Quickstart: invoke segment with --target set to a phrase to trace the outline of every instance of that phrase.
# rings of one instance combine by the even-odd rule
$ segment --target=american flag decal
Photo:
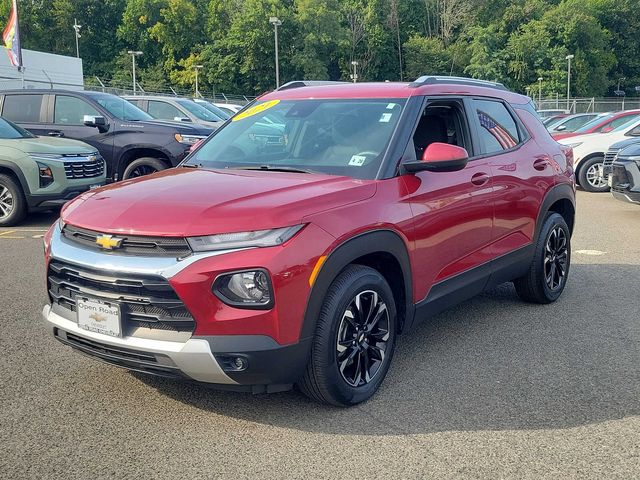
[[[509,132],[500,125],[489,115],[482,111],[478,110],[478,116],[481,126],[485,129],[496,139],[503,149],[509,149],[515,147],[517,144],[517,140],[513,138]]]

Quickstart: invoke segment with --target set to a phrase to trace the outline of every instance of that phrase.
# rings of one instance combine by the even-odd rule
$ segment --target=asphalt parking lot
[[[0,478],[384,478],[639,478],[640,464],[640,208],[613,200],[610,195],[579,192],[577,225],[573,240],[573,258],[568,286],[558,303],[542,307],[520,303],[511,286],[503,286],[427,321],[401,339],[391,370],[379,393],[366,404],[347,410],[318,406],[296,392],[255,396],[215,391],[205,387],[132,374],[76,354],[50,337],[40,313],[46,300],[41,237],[54,215],[39,214],[20,227],[0,230],[0,406]]]

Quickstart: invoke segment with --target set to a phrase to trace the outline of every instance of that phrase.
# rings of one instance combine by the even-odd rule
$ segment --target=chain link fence
[[[553,98],[544,98],[541,100],[534,99],[539,110],[565,110],[571,113],[600,113],[623,110],[640,109],[640,97],[635,97],[627,98],[623,97],[603,98],[571,98],[568,103],[566,98],[558,97]]]
[[[120,96],[134,94],[133,87],[131,83],[126,84],[117,82],[103,82],[99,77],[85,77],[84,86],[85,90],[99,91]],[[191,98],[195,97],[195,92],[191,89],[186,89],[182,87],[175,87],[169,86],[150,88],[136,82],[136,90],[135,94],[142,95],[173,96]],[[224,103],[244,105],[257,97],[238,94],[232,94],[200,89],[200,97],[206,100],[218,103]]]

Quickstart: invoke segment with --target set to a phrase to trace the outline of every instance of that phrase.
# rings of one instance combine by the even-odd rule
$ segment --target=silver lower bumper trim
[[[219,384],[238,384],[226,375],[217,362],[211,351],[208,341],[200,339],[190,339],[183,343],[132,337],[118,338],[92,332],[79,328],[77,324],[51,311],[50,305],[46,305],[43,310],[42,315],[52,329],[56,327],[69,333],[105,344],[117,347],[122,347],[153,354],[160,354],[169,358],[182,373],[197,381]]]

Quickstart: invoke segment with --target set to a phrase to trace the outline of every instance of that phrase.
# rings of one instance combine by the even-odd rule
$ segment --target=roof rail
[[[319,86],[325,85],[344,84],[351,82],[337,81],[333,81],[311,80],[297,80],[288,82],[276,89],[276,91],[279,91],[291,89],[312,86]]]
[[[450,84],[476,86],[490,88],[507,91],[508,89],[501,83],[463,77],[447,76],[435,76],[425,75],[420,77],[413,82],[409,84],[409,87],[414,88],[426,85],[441,84]]]

